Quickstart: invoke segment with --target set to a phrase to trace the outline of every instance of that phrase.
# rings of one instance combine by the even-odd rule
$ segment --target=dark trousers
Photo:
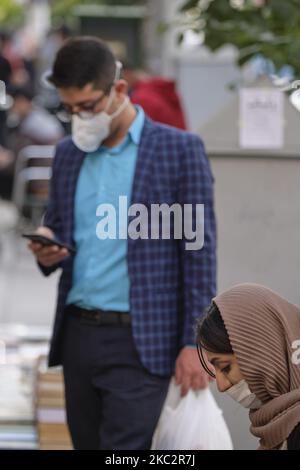
[[[169,378],[162,378],[149,373],[141,363],[134,345],[130,325],[112,325],[106,326],[96,325],[88,320],[73,317],[66,312],[67,316],[63,350],[63,363],[65,386],[67,420],[73,443],[75,449],[134,450],[150,449],[152,437],[167,393]]]

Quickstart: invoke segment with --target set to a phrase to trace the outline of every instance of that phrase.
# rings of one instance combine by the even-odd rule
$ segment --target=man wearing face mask
[[[68,40],[58,53],[49,81],[57,87],[62,101],[60,117],[72,119],[72,137],[64,140],[58,145],[53,167],[49,205],[44,224],[37,232],[76,246],[76,255],[71,255],[66,248],[42,246],[36,243],[29,244],[45,276],[62,267],[56,316],[49,358],[50,366],[62,364],[64,369],[67,417],[75,449],[137,450],[150,448],[152,436],[166,396],[170,378],[174,373],[184,395],[190,387],[197,389],[207,387],[208,375],[199,368],[193,330],[194,319],[209,303],[215,292],[215,223],[213,207],[213,180],[202,142],[197,136],[151,121],[140,107],[132,105],[127,95],[128,85],[120,76],[120,66],[107,46],[96,38],[85,37]],[[113,205],[119,220],[119,196],[126,196],[130,205],[142,203],[149,208],[151,204],[205,204],[205,243],[201,250],[185,250],[186,239],[160,239],[126,237],[98,238],[95,231],[98,223],[97,209],[101,203]],[[129,222],[127,215],[120,225],[126,226]]]

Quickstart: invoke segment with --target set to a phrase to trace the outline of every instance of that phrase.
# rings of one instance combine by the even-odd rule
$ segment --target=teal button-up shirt
[[[77,251],[75,256],[73,274],[73,284],[67,298],[67,304],[73,304],[86,309],[97,309],[123,311],[129,311],[129,282],[127,262],[127,238],[119,237],[119,196],[125,196],[130,205],[134,174],[135,170],[139,144],[145,120],[144,111],[137,106],[137,116],[131,126],[125,139],[118,145],[110,149],[102,145],[97,151],[87,154],[81,168],[76,188],[74,217],[75,217],[74,237]],[[116,215],[116,238],[99,239],[97,235],[97,226],[102,218],[97,215],[97,209],[100,204],[109,204],[114,207]],[[127,219],[121,223],[127,225]]]

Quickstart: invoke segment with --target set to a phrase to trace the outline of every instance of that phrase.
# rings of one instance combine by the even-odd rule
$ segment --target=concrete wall
[[[300,159],[234,158],[213,157],[211,162],[215,180],[215,202],[218,225],[218,286],[220,292],[237,283],[246,282],[254,282],[261,283],[271,288],[292,302],[300,305],[299,273],[300,269],[300,219],[299,215],[300,197],[299,175],[300,171]],[[246,411],[224,394],[215,392],[215,396],[223,411],[233,439],[235,449],[255,449],[258,441],[249,434],[250,423]]]
[[[240,78],[240,71],[234,63],[236,55],[235,51],[230,47],[226,47],[214,55],[202,48],[179,54],[173,58],[174,64],[174,77],[176,80],[178,89],[182,98],[189,128],[196,133],[204,124],[205,122],[213,118],[225,105],[229,103],[233,96],[229,87],[231,83],[237,82]]]
[[[299,212],[300,190],[299,180],[300,168],[300,159],[234,158],[225,158],[215,157],[210,160],[215,178],[216,208],[218,223],[218,282],[220,291],[236,283],[249,281],[265,284],[290,300],[300,305],[299,273],[300,261],[299,239],[300,231],[300,221]]]

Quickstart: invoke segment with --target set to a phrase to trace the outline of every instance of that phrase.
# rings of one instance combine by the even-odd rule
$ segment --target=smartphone
[[[70,253],[74,254],[76,253],[76,249],[70,245],[62,242],[56,239],[52,239],[43,235],[32,233],[30,234],[22,234],[22,237],[31,240],[32,242],[39,243],[44,246],[57,246],[61,248],[66,248]]]

